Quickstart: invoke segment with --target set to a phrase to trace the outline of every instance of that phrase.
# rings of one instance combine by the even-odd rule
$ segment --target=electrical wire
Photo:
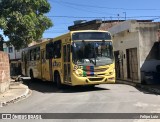
[[[135,8],[131,9],[127,8],[114,8],[103,6],[99,6],[91,5],[81,4],[68,2],[64,1],[66,2],[62,1],[64,2],[60,1],[58,1],[54,0],[54,2],[59,3],[61,3],[69,5],[73,5],[77,7],[85,7],[94,8],[105,9],[103,8],[108,9],[121,10],[126,10],[124,11],[129,10],[133,11],[131,10],[138,11],[160,11],[160,9],[154,8],[145,9],[143,8],[144,9]],[[53,2],[52,0],[51,2]]]

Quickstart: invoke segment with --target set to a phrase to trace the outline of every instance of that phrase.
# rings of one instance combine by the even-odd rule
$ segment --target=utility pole
[[[118,23],[119,21],[119,14],[117,14],[118,18]]]
[[[105,24],[105,17],[103,17],[104,21]]]
[[[112,15],[110,18],[112,22]]]
[[[126,19],[126,12],[123,12],[125,16],[125,21]]]

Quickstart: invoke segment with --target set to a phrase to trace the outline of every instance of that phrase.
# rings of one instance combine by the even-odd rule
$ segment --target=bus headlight
[[[77,70],[75,71],[76,75],[81,76],[82,76],[82,71],[81,70]]]
[[[113,75],[115,73],[115,69],[113,69],[109,71],[108,75]]]
[[[115,69],[113,69],[109,72],[111,75],[115,73]]]

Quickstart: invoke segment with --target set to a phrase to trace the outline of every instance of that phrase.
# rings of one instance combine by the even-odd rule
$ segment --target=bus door
[[[44,56],[44,50],[41,50],[41,79],[44,79],[44,74],[43,76],[44,72],[44,62],[45,64],[44,58],[45,54]]]
[[[24,57],[24,63],[25,75],[27,75],[27,54],[25,52]]]
[[[22,66],[21,64],[22,70],[22,74],[26,76],[27,76],[27,52],[23,51],[22,54]]]
[[[64,76],[63,74],[64,83],[68,83],[67,84],[71,83],[71,71],[70,66],[71,68],[70,63],[70,43],[67,43],[63,45],[63,72]]]
[[[46,62],[45,68],[48,69],[44,72],[46,79],[46,80],[53,81],[53,71],[52,70],[53,66],[52,62],[53,56],[54,46],[53,42],[48,42],[50,43],[46,44],[46,54],[47,64]]]
[[[50,77],[50,81],[53,81],[53,76],[52,65],[53,67],[52,63],[52,59],[49,59],[49,71]]]

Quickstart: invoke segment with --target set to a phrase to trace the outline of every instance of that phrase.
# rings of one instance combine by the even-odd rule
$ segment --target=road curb
[[[130,85],[135,87],[137,84],[132,82],[119,80],[116,80],[116,83],[119,84],[119,83],[122,84]]]
[[[1,101],[0,103],[0,107],[3,107],[9,104],[16,103],[22,100],[27,98],[28,97],[32,94],[32,91],[27,87],[29,86],[23,85],[25,88],[25,92],[20,95],[16,96],[9,100],[5,101]],[[22,89],[21,87],[20,89]],[[21,83],[21,85],[22,85],[22,84]],[[4,94],[4,96],[5,96],[5,95]]]

